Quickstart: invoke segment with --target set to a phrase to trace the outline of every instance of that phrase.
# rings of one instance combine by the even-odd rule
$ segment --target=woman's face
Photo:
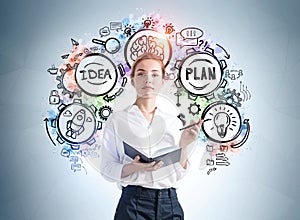
[[[132,83],[136,90],[138,97],[148,98],[152,98],[154,97],[158,94],[164,83],[161,64],[159,61],[150,59],[146,59],[141,61],[137,64],[135,71],[134,76],[131,80]]]

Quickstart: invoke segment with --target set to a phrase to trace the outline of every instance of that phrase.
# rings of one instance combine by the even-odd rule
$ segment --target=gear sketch
[[[69,82],[70,81],[71,81],[70,85],[76,85],[76,83],[72,84],[73,78],[72,80],[72,75],[74,79],[75,82],[74,74],[67,74],[69,70],[70,71],[75,71],[73,70],[77,68],[77,65],[74,65],[71,70],[70,68],[70,64],[66,69],[61,68],[60,71],[61,75],[56,77],[56,81],[57,79],[59,82],[59,84],[57,86],[58,89],[62,89],[63,90],[62,93],[64,95],[69,95],[69,98],[73,98],[75,94],[77,97],[81,97],[81,91],[76,87],[78,86],[68,86]]]
[[[231,89],[228,88],[227,91],[223,90],[221,95],[218,95],[218,98],[223,101],[227,101],[225,102],[233,105],[233,106],[237,107],[241,107],[241,103],[242,99],[239,92],[236,92],[236,89],[231,90]]]
[[[193,115],[194,116],[198,114],[199,114],[199,113],[201,110],[200,105],[195,103],[191,103],[189,107],[188,106],[189,113]]]
[[[98,112],[100,119],[101,117],[101,119],[106,121],[110,115],[111,115],[113,111],[111,107],[106,105],[104,106],[102,106],[99,110],[99,114]]]

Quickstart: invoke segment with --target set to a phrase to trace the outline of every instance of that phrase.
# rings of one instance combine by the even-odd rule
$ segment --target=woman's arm
[[[199,118],[199,123],[191,127],[186,129],[182,132],[180,140],[179,145],[182,149],[181,153],[180,162],[181,165],[185,170],[187,166],[188,156],[188,148],[187,146],[196,140],[197,137],[201,126],[203,121],[200,119]],[[191,121],[190,125],[194,124],[195,122],[196,121]]]
[[[137,155],[132,162],[128,164],[125,164],[122,169],[121,178],[124,178],[136,172],[143,171],[154,171],[158,169],[163,165],[163,161],[155,162],[155,161],[148,163],[143,163],[139,161],[140,159],[139,155],[138,157]]]

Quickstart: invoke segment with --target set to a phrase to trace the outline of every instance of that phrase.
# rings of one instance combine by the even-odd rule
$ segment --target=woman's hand
[[[190,125],[195,124],[194,126],[187,128],[182,132],[181,137],[179,142],[179,146],[182,148],[184,148],[186,147],[194,141],[195,141],[197,137],[201,126],[203,121],[200,118],[197,124],[194,123],[196,123],[195,121],[191,121]]]
[[[201,126],[203,121],[200,118],[197,124],[195,121],[191,121],[190,125],[194,124],[196,124],[192,126],[187,128],[182,132],[181,137],[179,142],[179,146],[182,148],[181,153],[180,162],[181,166],[185,169],[187,168],[188,154],[187,150],[187,146],[197,139],[197,137]]]
[[[155,161],[147,163],[140,162],[140,157],[138,156],[136,156],[132,162],[123,166],[121,177],[122,178],[126,177],[136,172],[143,171],[154,171],[162,167],[163,163],[163,161],[161,161],[155,162]]]

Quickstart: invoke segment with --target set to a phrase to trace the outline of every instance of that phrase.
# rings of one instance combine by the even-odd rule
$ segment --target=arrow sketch
[[[51,137],[51,136],[48,129],[48,120],[49,122],[48,118],[45,118],[44,120],[45,122],[47,134],[49,137],[54,146],[56,146],[56,145],[52,138]]]

